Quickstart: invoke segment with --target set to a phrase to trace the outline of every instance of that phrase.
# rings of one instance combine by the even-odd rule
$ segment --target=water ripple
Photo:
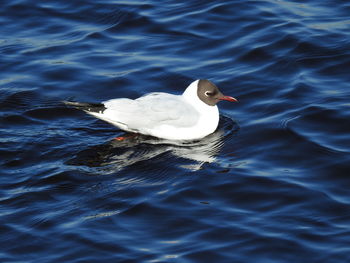
[[[142,1],[107,0],[97,2],[89,1],[32,2],[17,0],[3,3],[0,13],[0,49],[1,59],[0,82],[0,163],[1,167],[0,200],[1,262],[102,262],[305,262],[349,262],[350,183],[349,98],[350,78],[349,3],[337,0],[331,2],[315,0],[305,2],[284,0],[220,1]],[[221,117],[219,129],[204,140],[182,144],[141,136],[121,142],[112,139],[122,134],[120,130],[81,112],[64,107],[60,101],[69,99],[96,102],[116,97],[136,98],[147,92],[161,91],[180,94],[188,83],[199,78],[208,78],[217,84],[224,93],[239,98],[238,104],[220,103]]]

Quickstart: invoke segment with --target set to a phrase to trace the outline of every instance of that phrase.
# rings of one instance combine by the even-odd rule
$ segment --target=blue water
[[[350,262],[350,2],[337,0],[327,1],[250,0],[246,1],[126,1],[120,0],[36,1],[14,0],[2,1],[0,12],[0,262],[292,262]],[[238,97],[239,103],[220,102],[221,119],[218,130],[203,140],[180,145],[165,143],[152,138],[133,138],[120,142],[112,138],[123,135],[122,131],[77,110],[65,107],[60,101],[71,100],[94,102],[119,97],[136,98],[147,92],[162,91],[180,94],[190,82],[200,78],[210,79],[227,95]]]

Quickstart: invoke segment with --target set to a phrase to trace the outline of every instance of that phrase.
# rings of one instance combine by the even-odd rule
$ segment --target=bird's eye
[[[208,91],[206,91],[205,94],[207,97],[212,96],[214,94],[212,92]]]

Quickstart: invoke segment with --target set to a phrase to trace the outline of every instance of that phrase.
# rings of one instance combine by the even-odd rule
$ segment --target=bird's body
[[[206,80],[196,80],[189,86],[182,95],[175,95],[161,92],[148,94],[134,100],[125,98],[108,100],[100,104],[95,104],[71,102],[66,102],[66,104],[74,106],[100,119],[110,123],[125,131],[144,134],[170,140],[193,140],[202,138],[214,132],[218,126],[219,118],[219,112],[215,102],[223,99],[225,100],[236,101],[234,98],[222,95],[215,85]],[[216,95],[220,96],[216,98],[210,98],[205,92]]]

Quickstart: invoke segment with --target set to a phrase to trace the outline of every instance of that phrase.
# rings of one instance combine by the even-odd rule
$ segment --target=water
[[[346,1],[289,1],[285,0],[225,1],[121,1],[115,0],[93,1],[17,1],[3,1],[0,11],[0,155],[1,172],[0,191],[0,262],[318,262],[350,262],[350,245],[350,3]],[[61,100],[74,100],[94,102],[119,97],[135,98],[147,92],[160,91],[180,94],[188,84],[199,78],[207,78],[217,84],[224,93],[239,98],[239,104],[223,102],[219,105],[222,117],[217,131],[202,141],[175,145],[149,138],[134,138],[121,142],[111,140],[123,134],[120,130],[83,113],[63,106]]]

